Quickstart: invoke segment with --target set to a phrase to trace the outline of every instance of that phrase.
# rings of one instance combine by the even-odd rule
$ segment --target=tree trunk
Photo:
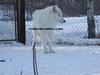
[[[87,16],[88,28],[88,38],[94,38],[95,36],[95,27],[94,14],[94,0],[87,0]]]

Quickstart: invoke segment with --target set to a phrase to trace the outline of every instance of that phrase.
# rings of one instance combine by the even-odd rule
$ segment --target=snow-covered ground
[[[38,67],[39,75],[100,75],[100,47],[98,46],[79,46],[81,47],[75,46],[58,46],[60,47],[56,46],[58,47],[54,47],[54,51],[55,49],[56,53],[47,54],[43,54],[43,52],[40,47],[36,47],[37,49],[37,57]],[[7,47],[1,47],[0,50],[0,60],[5,60],[5,62],[0,62],[0,75],[20,75],[21,71],[23,74],[21,75],[35,75],[33,74],[32,65],[32,52],[31,47],[14,47],[11,46]]]

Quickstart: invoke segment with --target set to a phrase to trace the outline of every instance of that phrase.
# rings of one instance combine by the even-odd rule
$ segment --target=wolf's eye
[[[61,14],[57,15],[60,16],[60,15]]]

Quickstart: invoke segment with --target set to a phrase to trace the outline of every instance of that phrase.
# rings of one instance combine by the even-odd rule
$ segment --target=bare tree
[[[94,38],[95,36],[95,27],[94,14],[94,0],[87,0],[87,15],[88,27],[88,38]]]

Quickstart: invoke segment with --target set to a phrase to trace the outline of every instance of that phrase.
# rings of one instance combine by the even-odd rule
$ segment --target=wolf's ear
[[[58,11],[56,10],[56,6],[53,6],[53,12],[54,12]]]

